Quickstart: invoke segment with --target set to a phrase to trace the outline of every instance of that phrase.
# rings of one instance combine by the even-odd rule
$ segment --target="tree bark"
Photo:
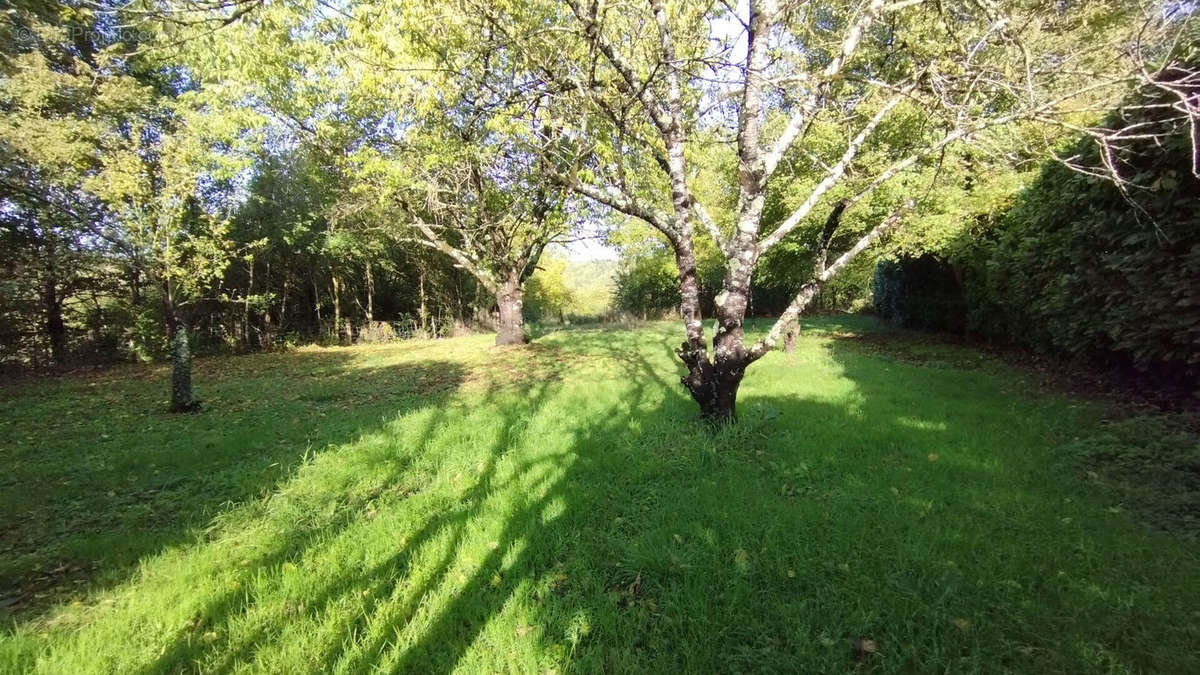
[[[177,325],[172,343],[172,371],[170,412],[176,413],[197,411],[201,404],[194,398],[191,377],[191,356],[187,328],[181,325]]]
[[[243,334],[243,338],[244,344],[247,349],[252,349],[251,338],[250,297],[253,291],[254,275],[254,264],[252,260],[248,266],[248,282],[244,297]]]
[[[340,278],[335,274],[331,274],[331,281],[334,312],[333,337],[340,342],[342,329],[341,322],[340,291]]]
[[[418,274],[419,302],[418,314],[421,332],[429,337],[428,324],[428,319],[426,301],[425,276],[423,268]]]
[[[311,286],[316,326],[316,332],[319,336],[321,332],[322,317],[320,307],[319,290],[315,275],[311,281]]]
[[[368,262],[365,267],[366,295],[366,320],[370,325],[374,320],[374,308],[373,304],[374,286],[374,282],[371,264]]]
[[[786,353],[791,353],[795,351],[796,346],[800,329],[799,321],[798,319],[789,323],[784,335],[782,351]]]
[[[518,274],[512,273],[501,283],[496,293],[496,298],[499,314],[496,342],[497,346],[520,344],[524,344],[528,341],[525,333],[523,319],[523,291]]]
[[[66,332],[62,310],[62,299],[59,295],[56,280],[52,275],[47,281],[44,289],[43,298],[46,315],[46,332],[49,339],[52,359],[56,365],[63,365],[66,358]]]

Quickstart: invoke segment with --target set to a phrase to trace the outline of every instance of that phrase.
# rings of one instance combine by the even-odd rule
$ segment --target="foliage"
[[[566,284],[565,274],[569,263],[565,257],[554,255],[543,255],[538,268],[526,283],[525,313],[533,319],[563,319],[572,309],[574,302],[573,294]]]
[[[680,302],[680,294],[678,284],[678,272],[673,261],[665,255],[655,255],[625,261],[616,278],[615,305],[619,310],[632,313],[645,318],[650,315],[660,316],[665,312],[677,310]]]
[[[961,285],[953,267],[929,254],[916,258],[902,258],[898,260],[880,260],[876,265],[872,281],[874,309],[880,317],[902,327],[920,330],[960,332],[965,326],[966,304]]]
[[[1127,497],[1102,490],[1059,451],[1061,443],[1116,434],[1100,404],[1031,392],[1028,383],[1003,365],[932,342],[922,346],[931,360],[973,366],[929,367],[866,350],[872,321],[811,319],[794,355],[772,354],[744,380],[743,423],[714,434],[687,424],[694,405],[669,377],[677,327],[665,322],[636,331],[563,330],[495,358],[487,337],[199,359],[194,374],[208,404],[205,414],[170,418],[161,409],[160,365],[5,386],[0,401],[6,472],[0,483],[0,552],[1,672],[59,673],[196,671],[611,672],[849,671],[1196,672],[1194,609],[1200,604],[1200,541],[1147,531]],[[1136,418],[1119,427],[1122,447],[1185,448],[1179,433]],[[861,637],[876,642],[875,653],[855,655]]]
[[[1057,163],[1049,164],[988,237],[975,241],[966,256],[971,329],[1045,350],[1080,356],[1124,359],[1139,366],[1200,372],[1200,269],[1200,234],[1192,216],[1200,205],[1200,180],[1192,174],[1192,150],[1187,133],[1171,135],[1161,146],[1140,143],[1131,148],[1127,168],[1135,185],[1128,196],[1103,178],[1082,175]],[[1094,141],[1080,141],[1069,153],[1098,162],[1099,151]]]
[[[913,328],[944,330],[968,329],[977,334],[1053,353],[1143,368],[1164,382],[1196,382],[1200,374],[1200,237],[1192,215],[1200,205],[1200,179],[1194,174],[1191,129],[1170,106],[1178,95],[1168,88],[1143,87],[1106,118],[1104,136],[1090,135],[1062,142],[1059,161],[1045,163],[1035,175],[1013,170],[987,173],[1004,186],[1019,180],[1029,185],[1009,199],[972,170],[950,184],[967,180],[967,208],[951,210],[947,215],[961,220],[959,226],[938,228],[949,236],[929,237],[930,231],[896,247],[897,261],[882,261],[876,269],[875,306],[881,315]]]
[[[564,274],[564,282],[571,295],[572,303],[569,313],[580,320],[593,320],[605,318],[612,312],[616,273],[618,263],[610,260],[594,260],[590,261],[569,261]]]

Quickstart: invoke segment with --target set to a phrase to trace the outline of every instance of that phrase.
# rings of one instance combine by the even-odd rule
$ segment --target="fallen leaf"
[[[855,650],[856,660],[862,661],[868,656],[876,652],[877,648],[876,642],[872,639],[863,637],[855,640]]]

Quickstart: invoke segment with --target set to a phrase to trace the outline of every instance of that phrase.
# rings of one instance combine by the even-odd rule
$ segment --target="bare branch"
[[[553,177],[575,192],[622,213],[640,219],[659,230],[673,243],[679,240],[679,232],[675,227],[671,216],[662,210],[652,206],[642,204],[634,197],[612,186],[600,186],[581,181],[576,177],[553,173]]]
[[[719,251],[725,256],[728,256],[727,247],[721,232],[717,224],[711,217],[703,205],[697,201],[693,201],[692,205],[693,209]]]

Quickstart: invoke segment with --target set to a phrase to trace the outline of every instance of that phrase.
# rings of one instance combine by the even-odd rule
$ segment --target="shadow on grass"
[[[246,668],[346,672],[546,671],[620,672],[843,671],[855,670],[1079,672],[1103,667],[1187,671],[1196,658],[1175,648],[1188,642],[1189,593],[1172,587],[1152,557],[1119,551],[1121,528],[1077,529],[1088,504],[1063,504],[1063,475],[1044,465],[1046,424],[1024,416],[1045,402],[1015,407],[1004,380],[978,382],[968,373],[887,363],[835,341],[802,357],[771,355],[752,372],[740,404],[741,423],[711,435],[698,426],[695,408],[678,383],[670,340],[640,339],[615,331],[589,330],[510,353],[552,364],[533,378],[514,381],[503,367],[492,368],[476,397],[436,402],[404,430],[384,426],[382,436],[404,433],[404,451],[381,447],[317,458],[257,512],[242,512],[217,539],[181,550],[181,558],[198,558],[242,530],[254,532],[252,554],[236,569],[192,567],[193,579],[225,574],[229,589],[204,595],[188,622],[154,644],[154,658],[113,654],[103,664],[120,670],[225,672]],[[132,627],[159,617],[161,607],[99,615],[95,632],[143,640]],[[1114,589],[1136,575],[1140,603],[1096,592],[1098,584]],[[304,481],[338,471],[345,480],[322,479],[317,493]],[[859,637],[875,641],[876,653],[854,652]],[[83,635],[72,648],[82,651],[100,638]],[[143,580],[130,583],[127,593],[148,593]]]
[[[467,373],[462,363],[432,360],[377,368],[355,367],[349,351],[327,350],[207,361],[225,366],[218,379],[205,372],[197,386],[207,400],[205,410],[196,415],[172,415],[162,411],[158,398],[166,384],[157,378],[62,380],[41,396],[28,384],[4,414],[26,436],[5,455],[7,477],[0,480],[0,501],[7,514],[0,534],[0,614],[28,620],[65,596],[121,583],[140,558],[197,537],[216,514],[246,500],[259,497],[287,478],[309,457],[362,435],[391,417],[445,400],[463,381]]]

